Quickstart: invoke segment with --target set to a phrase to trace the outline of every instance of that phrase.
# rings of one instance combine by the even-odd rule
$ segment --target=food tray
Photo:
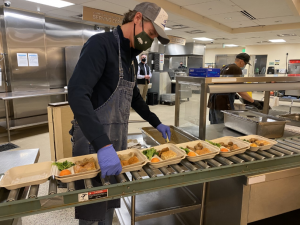
[[[22,166],[12,168],[7,171],[0,182],[0,186],[10,190],[16,189],[32,185],[38,185],[43,183],[47,181],[49,177],[54,175],[56,179],[62,181],[60,182],[66,183],[74,181],[96,177],[100,171],[100,168],[98,163],[97,154],[91,154],[75,157],[66,158],[58,160],[57,162],[62,162],[66,160],[74,163],[79,160],[84,160],[82,159],[87,158],[94,157],[96,164],[96,170],[89,171],[75,174],[73,168],[69,168],[72,174],[64,176],[59,176],[59,171],[56,165],[51,165],[54,163],[51,161]],[[13,182],[15,179],[19,179],[18,182]]]
[[[91,154],[87,155],[79,156],[76,157],[64,158],[57,161],[58,162],[62,162],[66,160],[74,163],[77,161],[83,160],[85,158],[94,158],[96,165],[96,170],[94,170],[83,172],[76,174],[75,174],[72,166],[70,169],[68,170],[70,170],[72,174],[71,175],[59,176],[60,171],[58,170],[57,166],[53,165],[53,174],[57,180],[59,180],[64,183],[66,183],[83,179],[86,179],[96,177],[97,175],[100,171],[100,167],[98,163],[98,161],[97,154]]]
[[[283,136],[284,132],[285,125],[288,121],[286,119],[273,116],[257,112],[246,110],[224,110],[224,123],[225,126],[242,133],[249,135],[254,135],[252,134],[263,136],[267,138],[279,138]]]
[[[141,170],[144,165],[147,164],[148,160],[147,158],[140,150],[136,149],[127,149],[129,150],[118,151],[117,153],[118,155],[127,154],[131,152],[135,153],[135,154],[139,160],[139,162],[134,164],[122,167],[122,173],[133,171]]]
[[[259,140],[264,140],[269,142],[271,144],[269,145],[262,146],[256,147],[260,150],[267,150],[269,149],[278,143],[278,142],[264,137],[257,135],[249,135],[247,136],[243,136],[238,138],[241,139],[248,139],[246,140],[253,138],[255,138]]]
[[[224,157],[229,157],[234,155],[243,153],[248,149],[250,148],[250,144],[243,141],[237,138],[229,136],[225,137],[224,137],[212,140],[211,141],[216,143],[223,142],[233,142],[233,143],[238,145],[240,148],[236,150],[230,150],[230,152],[221,152],[220,150],[219,154]],[[223,147],[224,146],[220,147],[223,148]]]
[[[203,146],[204,148],[208,148],[211,152],[212,153],[202,154],[204,155],[199,155],[196,153],[197,156],[193,157],[187,156],[186,157],[189,161],[194,162],[201,160],[207,159],[211,159],[215,157],[218,153],[219,155],[220,150],[219,148],[208,143],[204,141],[199,140],[197,141],[193,141],[185,143],[175,145],[179,148],[181,147],[186,148],[186,146],[191,145],[189,146],[194,146],[200,142]]]
[[[167,160],[162,160],[160,157],[156,156],[154,156],[158,158],[162,161],[155,163],[151,163],[151,161],[147,159],[147,160],[152,168],[159,168],[170,165],[180,163],[182,159],[183,159],[187,156],[186,155],[183,151],[184,150],[179,149],[179,148],[172,144],[164,144],[162,145],[153,147],[158,151],[162,150],[162,149],[167,147],[171,150],[175,152],[177,155],[177,156],[171,159]],[[151,149],[149,148],[141,150],[140,150],[143,155],[143,153],[142,152],[146,150]]]
[[[52,174],[52,163],[54,162],[49,161],[51,162],[45,162],[27,165],[15,167],[12,168],[7,171],[0,182],[0,187],[3,187],[9,190],[12,190],[32,185],[38,185],[43,183],[47,181],[48,179]],[[20,179],[19,182],[14,182],[12,181],[16,181],[16,179]]]

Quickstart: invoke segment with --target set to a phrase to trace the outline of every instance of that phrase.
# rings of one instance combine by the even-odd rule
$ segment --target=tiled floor
[[[21,147],[14,150],[22,149],[40,148],[40,155],[39,162],[48,161],[50,160],[50,143],[49,139],[48,126],[41,126],[28,129],[17,130],[12,133],[12,143],[13,143]],[[56,224],[73,225],[78,224],[78,221],[74,219],[74,208],[70,208],[68,209],[62,210],[30,216],[22,218],[23,225],[39,224],[50,225]],[[161,105],[154,106],[150,106],[151,111],[155,113],[165,125],[174,125],[175,106]],[[129,133],[140,133],[139,128],[147,126],[150,126],[150,124],[146,122],[140,123],[136,122],[129,124]],[[290,103],[286,102],[280,102],[281,107],[277,107],[278,110],[288,111]],[[4,130],[0,130],[0,144],[7,142],[7,138],[6,134]],[[136,112],[132,110],[131,112],[130,119],[131,121],[142,120]],[[42,184],[39,191],[40,195],[45,195],[48,189],[46,184]],[[293,112],[300,112],[300,103],[294,103]],[[260,100],[262,97],[262,93],[255,93],[253,97]],[[120,224],[115,217],[114,225]]]

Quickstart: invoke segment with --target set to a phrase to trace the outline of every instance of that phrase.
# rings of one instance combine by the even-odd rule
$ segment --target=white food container
[[[178,144],[175,145],[179,148],[181,148],[179,147],[185,148],[188,146],[193,147],[199,143],[201,143],[202,144],[204,148],[207,148],[212,152],[200,155],[199,155],[195,152],[197,156],[192,157],[187,155],[186,157],[189,161],[194,162],[206,159],[210,159],[214,158],[218,153],[219,155],[220,150],[219,148],[206,142],[207,141],[196,140],[198,141],[194,141]],[[186,152],[183,149],[184,153]],[[193,150],[188,149],[191,151]]]
[[[124,154],[128,154],[132,152],[136,155],[139,160],[139,162],[137,163],[122,167],[122,171],[121,173],[129,172],[134,171],[141,170],[144,165],[147,164],[148,161],[146,156],[139,151],[141,150],[135,149],[127,149],[129,150],[118,151],[117,154],[120,155]]]
[[[170,151],[171,150],[176,153],[177,156],[173,158],[167,160],[163,160],[159,157],[157,156],[153,156],[155,157],[161,160],[160,161],[160,162],[155,163],[151,163],[151,162],[152,161],[147,159],[149,163],[151,168],[159,168],[170,165],[176,164],[181,162],[186,156],[185,152],[174,145],[172,144],[163,144],[163,145],[152,147],[158,151],[163,150],[161,149],[168,147]],[[150,149],[152,148],[146,148],[148,149],[139,150],[142,152],[146,150]]]
[[[238,145],[239,149],[235,150],[229,150],[229,152],[221,152],[220,150],[219,154],[224,157],[229,157],[234,155],[243,153],[248,149],[250,148],[250,143],[247,143],[237,138],[229,136],[225,137],[224,137],[212,140],[210,141],[217,143],[223,142],[225,143],[232,142],[237,145]],[[222,148],[226,148],[223,146],[221,146],[220,149]]]
[[[247,136],[243,136],[238,138],[242,140],[244,139],[248,140],[252,138],[259,139],[257,140],[262,140],[266,141],[270,143],[269,145],[262,146],[258,146],[256,151],[259,150],[267,150],[269,149],[278,143],[278,142],[264,137],[257,135],[249,135]]]

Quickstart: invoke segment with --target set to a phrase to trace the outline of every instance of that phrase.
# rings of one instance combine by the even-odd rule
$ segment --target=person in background
[[[224,114],[220,110],[235,110],[234,105],[235,97],[236,93],[222,93],[218,94],[210,94],[208,102],[209,114],[209,119],[211,124],[217,124],[224,123]],[[250,56],[246,53],[241,53],[236,56],[235,63],[223,66],[221,70],[221,76],[238,77],[242,77],[242,71],[248,63],[249,65]],[[262,106],[259,101],[252,99],[247,92],[237,92],[247,104],[255,106],[257,109],[262,110]]]
[[[150,68],[147,64],[147,62],[146,64],[147,58],[145,54],[142,54],[141,57],[141,61],[138,65],[137,78],[137,84],[140,91],[140,93],[144,101],[146,101],[146,98],[148,90],[148,85],[152,76],[152,74]]]
[[[180,67],[179,65],[178,69],[185,69],[186,68],[183,64],[183,62],[180,62]]]
[[[74,114],[74,118],[70,132],[72,136],[73,146],[72,152],[73,156],[79,156],[91,154],[96,154],[101,170],[101,178],[109,177],[111,183],[114,183],[114,176],[121,173],[122,167],[116,151],[127,149],[128,122],[131,107],[145,120],[158,130],[164,138],[171,137],[170,128],[162,123],[156,115],[152,113],[140,94],[136,84],[132,63],[133,59],[142,52],[150,48],[156,36],[162,44],[168,44],[169,40],[164,30],[168,17],[165,10],[153,3],[144,2],[137,5],[134,10],[131,10],[124,15],[123,23],[111,32],[100,33],[93,36],[84,44],[77,64],[68,85],[68,98],[70,106]],[[79,220],[79,225],[111,225],[115,208],[120,208],[120,199],[115,199],[108,201],[75,207],[75,218]],[[76,190],[85,189],[84,180],[74,182]],[[94,187],[103,185],[99,176],[92,179]]]

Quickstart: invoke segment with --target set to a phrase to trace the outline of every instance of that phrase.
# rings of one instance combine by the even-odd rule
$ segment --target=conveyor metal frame
[[[223,179],[244,175],[250,175],[256,173],[263,173],[300,166],[300,155],[286,155],[286,156],[275,158],[271,158],[257,161],[231,165],[224,165],[224,166],[198,170],[145,179],[136,180],[128,182],[109,185],[110,186],[95,187],[88,189],[78,190],[34,198],[3,203],[0,204],[0,221],[18,217],[26,216],[56,210],[77,206],[91,204],[97,202],[105,201],[113,199],[156,191],[166,189],[174,188]],[[78,194],[99,190],[103,190],[104,189],[108,189],[108,197],[85,202],[78,202]]]
[[[180,127],[179,121],[180,115],[180,105],[181,101],[180,94],[180,85],[195,85],[200,87],[200,96],[199,131],[199,139],[205,140],[206,136],[206,128],[207,94],[210,93],[229,93],[236,92],[259,91],[264,91],[264,104],[263,113],[267,115],[269,111],[270,91],[279,90],[294,90],[299,89],[300,83],[300,77],[214,77],[210,78],[190,77],[176,77],[176,86],[175,109],[175,126]]]

